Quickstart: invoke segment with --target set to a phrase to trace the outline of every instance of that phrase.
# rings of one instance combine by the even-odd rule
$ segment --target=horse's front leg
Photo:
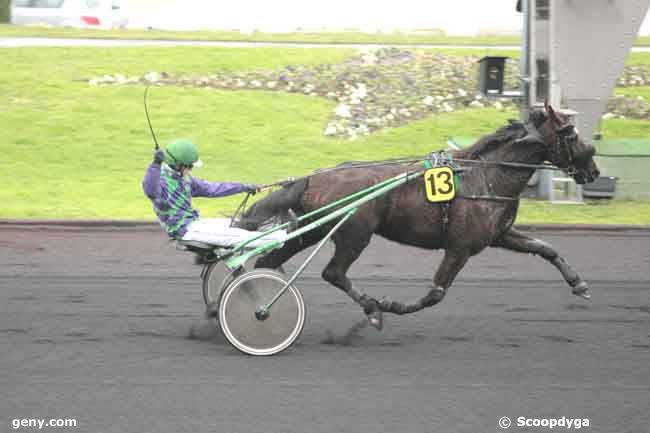
[[[380,301],[380,307],[382,311],[401,315],[413,313],[437,304],[443,299],[458,273],[465,265],[469,257],[469,252],[464,250],[447,250],[443,259],[434,277],[432,287],[426,295],[417,301],[409,304],[402,303],[385,298]]]
[[[513,229],[511,229],[498,239],[492,246],[506,249],[514,251],[539,255],[552,264],[560,271],[566,281],[572,288],[572,293],[587,299],[591,297],[587,283],[580,277],[558,253],[551,245],[545,242],[525,235]]]

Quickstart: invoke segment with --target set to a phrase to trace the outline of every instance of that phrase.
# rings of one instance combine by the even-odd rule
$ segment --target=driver
[[[196,241],[208,243],[213,243],[214,233],[219,231],[223,223],[218,219],[205,219],[199,217],[199,212],[192,207],[192,197],[222,197],[244,192],[255,194],[259,188],[254,184],[226,182],[211,182],[190,176],[193,167],[198,167],[202,164],[199,158],[196,145],[190,139],[178,139],[171,142],[164,150],[160,149],[155,152],[153,161],[148,167],[142,184],[145,195],[151,200],[156,214],[162,227],[171,238],[179,240]]]

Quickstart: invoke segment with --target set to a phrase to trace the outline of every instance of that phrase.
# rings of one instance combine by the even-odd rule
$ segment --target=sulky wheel
[[[276,354],[291,346],[300,335],[304,326],[306,311],[302,296],[297,288],[291,285],[268,309],[264,309],[276,296],[286,284],[287,280],[283,274],[270,269],[259,268],[244,273],[233,280],[223,292],[219,306],[219,320],[222,332],[228,341],[237,349],[247,354],[260,356]]]
[[[206,270],[203,279],[202,289],[204,302],[208,305],[214,302],[218,302],[222,292],[235,278],[245,272],[244,266],[233,270],[229,269],[223,261],[217,262],[211,263]]]

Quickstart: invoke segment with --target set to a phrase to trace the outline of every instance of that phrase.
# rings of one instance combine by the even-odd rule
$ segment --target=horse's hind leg
[[[413,313],[437,304],[443,299],[456,276],[466,263],[470,255],[465,251],[459,251],[447,250],[442,262],[437,271],[434,277],[432,286],[427,295],[415,302],[408,304],[390,300],[386,298],[380,301],[380,307],[382,311],[401,315]]]
[[[492,246],[503,248],[514,251],[539,255],[552,264],[560,271],[566,281],[572,288],[572,293],[587,299],[591,298],[587,283],[575,272],[550,244],[534,238],[525,235],[513,229],[511,229],[495,242]]]

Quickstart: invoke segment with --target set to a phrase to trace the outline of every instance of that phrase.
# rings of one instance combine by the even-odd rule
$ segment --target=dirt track
[[[299,283],[308,304],[308,322],[298,345],[280,356],[265,359],[242,356],[226,343],[212,323],[202,319],[199,271],[189,254],[176,251],[159,232],[124,228],[117,231],[60,229],[48,230],[0,228],[0,431],[12,431],[13,418],[77,418],[77,429],[52,428],[41,431],[108,432],[179,432],[183,431],[254,432],[499,432],[498,418],[589,418],[590,427],[581,430],[599,432],[648,432],[650,418],[650,232],[543,232],[536,235],[552,243],[591,285],[593,299],[589,302],[572,296],[557,271],[541,259],[492,249],[470,260],[442,304],[409,317],[388,316],[383,333],[365,328],[344,344],[340,339],[363,315],[347,297],[318,278],[330,251],[321,252]],[[357,285],[376,297],[388,295],[395,299],[413,299],[422,295],[442,253],[406,248],[377,239],[351,270]],[[549,431],[542,427],[513,427],[509,431]],[[297,268],[299,258],[292,261],[287,271]]]

